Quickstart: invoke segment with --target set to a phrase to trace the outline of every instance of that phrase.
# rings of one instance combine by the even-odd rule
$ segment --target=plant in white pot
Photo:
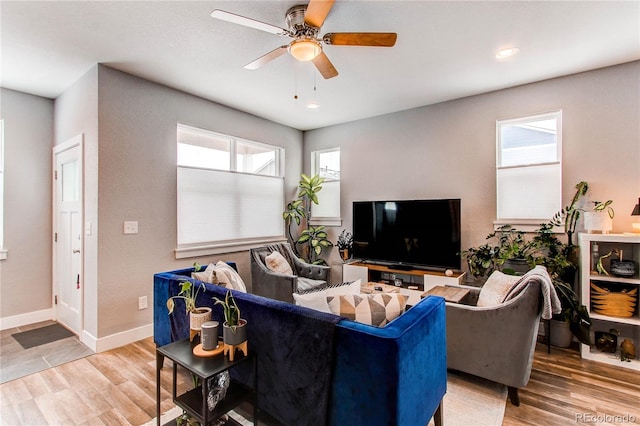
[[[167,307],[170,315],[173,313],[175,307],[175,303],[174,299],[183,299],[185,304],[185,313],[189,315],[191,335],[189,339],[193,339],[194,335],[199,332],[203,323],[210,320],[212,311],[210,307],[197,307],[195,302],[200,291],[205,292],[205,285],[201,282],[198,284],[187,281],[183,281],[181,284],[181,291],[175,296],[170,297],[167,301]]]
[[[223,329],[224,354],[230,353],[229,357],[232,362],[234,358],[235,348],[238,347],[247,357],[247,321],[241,318],[241,312],[230,290],[227,290],[224,300],[214,297],[215,303],[222,305],[224,318]]]
[[[594,206],[592,211],[585,212],[585,221],[584,226],[587,232],[600,231],[605,234],[611,231],[614,217],[614,211],[611,205],[613,200],[608,200],[605,202],[594,201]]]

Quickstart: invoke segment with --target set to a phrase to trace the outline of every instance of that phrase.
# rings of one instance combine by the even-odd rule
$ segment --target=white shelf
[[[591,249],[594,242],[599,245],[599,254],[603,255],[614,249],[622,249],[624,253],[624,259],[636,261],[636,265],[640,265],[640,235],[634,234],[593,234],[581,233],[578,237],[580,248],[580,293],[581,303],[586,306],[592,320],[592,339],[594,331],[607,331],[612,328],[622,330],[622,334],[618,339],[618,346],[624,338],[631,339],[636,347],[636,359],[629,362],[620,360],[620,354],[619,345],[616,354],[601,352],[593,346],[581,344],[581,354],[582,358],[630,369],[640,371],[640,319],[640,300],[636,299],[636,305],[634,315],[627,318],[615,317],[591,312],[591,282],[602,283],[613,289],[617,285],[628,287],[633,286],[640,288],[640,277],[637,272],[632,278],[619,277],[612,275],[601,275],[591,271]],[[609,270],[607,261],[604,268]]]
[[[640,318],[636,317],[638,316],[626,318],[609,316],[590,312],[590,316],[592,319],[596,319],[604,321],[614,322],[622,324],[627,324],[631,325],[640,326]],[[636,342],[633,343],[636,344]]]
[[[640,361],[636,359],[628,361],[621,361],[619,355],[619,350],[615,353],[607,353],[599,351],[594,348],[591,348],[587,345],[581,344],[581,358],[591,360],[598,362],[604,363],[609,365],[622,367],[640,371]]]

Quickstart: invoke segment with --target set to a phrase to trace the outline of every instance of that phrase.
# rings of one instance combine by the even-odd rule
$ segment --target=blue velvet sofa
[[[248,347],[258,358],[258,407],[285,425],[392,425],[425,426],[435,413],[437,424],[441,421],[441,402],[446,390],[447,375],[445,306],[444,299],[437,297],[426,297],[395,320],[380,328],[355,322],[342,317],[247,293],[233,292],[243,317],[248,320]],[[166,307],[166,300],[179,292],[179,283],[190,279],[192,268],[154,274],[154,339],[158,347],[189,336],[188,318],[179,304],[170,316]],[[212,306],[214,320],[222,321],[222,308],[214,305],[213,296],[223,297],[226,289],[206,283],[206,291],[198,296],[197,306]],[[250,384],[252,371],[235,369],[234,379]]]

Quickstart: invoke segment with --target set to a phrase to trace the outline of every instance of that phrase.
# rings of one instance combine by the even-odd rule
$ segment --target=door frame
[[[84,288],[85,234],[84,230],[85,216],[84,193],[85,174],[84,167],[84,134],[81,133],[53,147],[52,164],[52,217],[53,233],[51,237],[52,251],[52,305],[53,319],[57,321],[58,317],[56,298],[59,293],[57,278],[57,252],[55,235],[58,231],[57,215],[58,189],[56,175],[57,155],[61,153],[77,147],[79,148],[78,158],[80,170],[79,176],[80,184],[80,189],[79,193],[80,201],[81,240],[80,244],[81,248],[79,274],[80,272],[80,282],[82,282],[79,311],[79,324],[78,337],[81,338],[84,327]]]

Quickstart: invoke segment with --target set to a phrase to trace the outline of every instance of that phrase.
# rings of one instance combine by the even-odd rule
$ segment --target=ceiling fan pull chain
[[[298,100],[298,68],[296,67],[294,67],[294,99],[297,100]]]

